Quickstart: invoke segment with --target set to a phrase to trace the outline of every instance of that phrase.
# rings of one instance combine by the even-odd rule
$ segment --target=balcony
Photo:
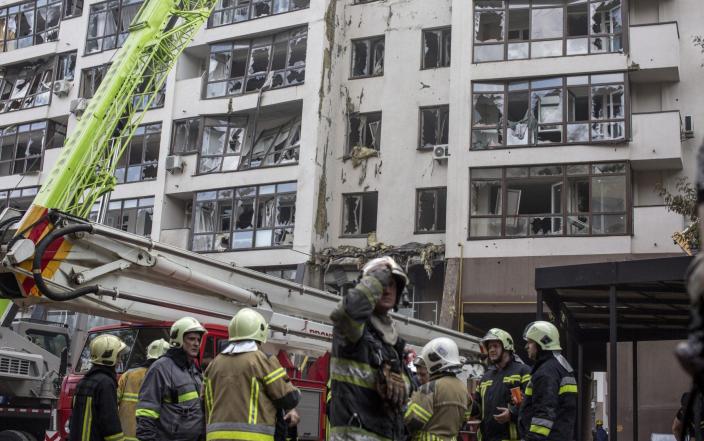
[[[630,27],[630,79],[634,82],[668,82],[679,81],[680,52],[679,43],[679,34],[677,22],[667,22],[654,24],[636,25]]]
[[[683,155],[681,137],[680,113],[676,110],[666,112],[642,113],[632,114],[632,142],[630,146],[630,157],[633,169],[638,170],[681,170],[683,166]]]

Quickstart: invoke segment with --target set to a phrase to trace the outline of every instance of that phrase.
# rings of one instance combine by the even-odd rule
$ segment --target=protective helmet
[[[258,312],[249,308],[243,308],[234,315],[229,324],[228,331],[230,341],[253,340],[262,343],[266,342],[268,334],[268,324],[262,315]]]
[[[489,352],[488,351],[487,345],[489,341],[499,341],[503,344],[503,349],[507,351],[514,351],[514,345],[513,340],[510,334],[506,331],[499,328],[491,328],[487,333],[481,340],[481,345],[485,352]]]
[[[596,422],[595,422],[597,426],[601,426],[603,425],[603,421],[601,419],[597,419]]]
[[[452,339],[445,337],[439,337],[432,340],[423,347],[421,355],[426,367],[431,375],[448,370],[454,367],[458,367],[462,365],[457,345]]]
[[[416,356],[413,362],[413,364],[417,367],[426,367],[425,361],[422,356]]]
[[[93,339],[90,344],[90,360],[92,364],[107,366],[115,366],[120,353],[128,347],[120,338],[110,334],[101,334]]]
[[[150,343],[147,350],[147,360],[153,360],[157,359],[163,355],[167,352],[170,346],[168,342],[163,339],[159,339]]]
[[[559,331],[552,323],[545,321],[537,321],[529,324],[524,331],[524,338],[527,342],[529,339],[534,341],[544,350],[561,350],[559,338]]]
[[[189,317],[183,317],[172,324],[170,331],[170,343],[171,347],[183,347],[183,338],[185,334],[193,332],[204,334],[206,330],[195,318]]]
[[[403,269],[394,259],[389,256],[385,256],[376,258],[369,261],[362,267],[362,275],[365,276],[372,270],[381,266],[387,266],[390,268],[392,276],[395,278],[397,287],[396,306],[398,305],[401,299],[404,288],[409,284],[409,278]]]

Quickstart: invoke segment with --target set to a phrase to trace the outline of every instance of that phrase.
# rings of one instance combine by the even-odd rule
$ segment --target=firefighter
[[[117,395],[120,420],[126,441],[136,441],[136,419],[135,415],[139,392],[146,373],[150,366],[169,349],[169,343],[162,339],[158,339],[150,343],[147,349],[147,356],[145,362],[140,366],[132,369],[122,374],[118,382]]]
[[[402,268],[390,257],[381,257],[370,261],[363,267],[361,280],[354,288],[350,289],[330,316],[334,326],[333,333],[332,355],[330,364],[331,386],[331,399],[329,408],[330,440],[336,441],[377,440],[401,440],[405,435],[402,410],[411,391],[410,375],[404,363],[403,356],[405,343],[399,335],[393,320],[388,313],[397,307],[403,290],[408,283],[408,278]]]
[[[457,345],[453,340],[445,337],[440,337],[432,340],[423,348],[421,357],[425,362],[431,379],[413,394],[404,416],[405,424],[414,441],[454,441],[464,422],[469,399],[466,383],[456,377],[461,372],[462,366]]]
[[[422,356],[417,356],[414,360],[414,365],[416,369],[418,383],[421,386],[429,382],[430,378],[429,377],[429,373],[425,361]]]
[[[207,426],[207,441],[226,440],[248,440],[274,441],[277,412],[284,411],[283,420],[291,426],[298,424],[299,417],[295,408],[300,399],[300,391],[292,385],[285,370],[274,356],[267,356],[259,347],[266,342],[268,331],[268,324],[262,315],[253,309],[244,308],[233,317],[229,324],[228,330],[230,343],[211,363],[204,373],[204,392]]]
[[[517,422],[520,400],[527,384],[530,379],[530,368],[514,355],[514,343],[510,333],[498,328],[493,328],[481,339],[481,349],[487,356],[489,367],[481,379],[477,390],[474,395],[472,410],[470,416],[480,420],[479,433],[482,441],[518,440]],[[512,388],[519,399],[512,403]]]
[[[577,399],[577,384],[572,367],[562,355],[558,329],[547,321],[537,321],[528,325],[524,333],[528,355],[535,362],[531,372],[531,378],[525,390],[525,396],[519,412],[519,433],[525,441],[537,441],[548,440],[561,441],[573,439],[573,433],[576,423]]]
[[[197,363],[202,336],[206,331],[196,319],[189,317],[183,317],[172,324],[170,331],[170,347],[164,355],[154,362],[147,372],[140,390],[136,413],[137,425],[137,438],[141,441],[198,441],[203,435],[205,422],[199,393],[202,386],[202,375]]]
[[[122,441],[124,438],[118,414],[116,392],[117,384],[115,367],[119,356],[127,347],[118,337],[108,334],[102,334],[94,338],[90,345],[90,359],[92,366],[86,375],[78,383],[74,397],[72,413],[69,423],[69,441]]]

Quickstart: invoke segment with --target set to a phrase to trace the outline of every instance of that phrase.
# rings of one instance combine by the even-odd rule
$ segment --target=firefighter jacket
[[[445,374],[420,387],[413,395],[404,415],[404,420],[408,431],[412,436],[411,440],[420,441],[454,441],[460,429],[464,422],[469,400],[466,383],[459,379],[453,374]]]
[[[199,395],[202,385],[202,376],[197,366],[190,362],[185,352],[180,348],[170,348],[166,354],[154,362],[147,372],[140,390],[136,413],[137,423],[137,438],[141,441],[197,441],[204,435],[204,418],[201,400]]]
[[[138,400],[139,392],[145,376],[148,369],[155,360],[147,360],[142,366],[129,370],[121,375],[118,381],[117,395],[119,414],[121,424],[126,441],[136,441],[136,416],[135,416]]]
[[[114,368],[98,365],[94,365],[78,383],[73,400],[73,407],[69,425],[69,441],[122,441],[124,437],[118,416],[116,392],[117,385]]]
[[[274,441],[277,410],[282,409],[290,410],[296,407],[300,398],[300,392],[291,383],[285,370],[274,356],[268,356],[260,350],[237,353],[226,353],[227,349],[212,361],[204,373],[204,394],[206,413],[207,441],[225,440],[260,441]]]
[[[490,367],[481,379],[474,397],[471,416],[480,419],[479,436],[480,441],[486,441],[519,440],[517,427],[518,417],[518,407],[511,404],[511,389],[518,387],[524,393],[530,378],[530,367],[512,358],[502,370],[495,366]],[[511,419],[508,423],[499,423],[494,419],[494,415],[499,413],[496,407],[509,408]]]
[[[541,351],[531,373],[531,378],[525,390],[525,397],[521,406],[519,416],[519,433],[525,441],[561,441],[573,439],[573,433],[576,423],[577,401],[577,385],[573,370],[567,361],[559,352],[547,351]]]
[[[331,316],[334,325],[333,334],[332,355],[330,363],[331,391],[329,406],[330,441],[342,441],[398,440],[403,438],[405,432],[402,409],[393,409],[383,400],[378,388],[382,375],[383,364],[391,365],[391,370],[402,375],[408,397],[411,391],[410,375],[403,361],[404,340],[399,337],[392,320],[388,315],[381,317],[373,314],[373,309],[383,290],[381,283],[371,276],[365,276],[355,288],[349,290]]]

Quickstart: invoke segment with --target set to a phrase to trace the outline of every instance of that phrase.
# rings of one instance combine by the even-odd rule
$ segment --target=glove
[[[393,410],[399,410],[406,404],[407,398],[407,389],[401,373],[392,371],[390,363],[383,363],[380,369],[380,374],[378,377],[377,386],[377,390],[383,401]]]
[[[390,284],[392,275],[391,273],[391,269],[388,265],[382,264],[383,265],[376,266],[367,271],[366,276],[376,278],[384,288]]]

